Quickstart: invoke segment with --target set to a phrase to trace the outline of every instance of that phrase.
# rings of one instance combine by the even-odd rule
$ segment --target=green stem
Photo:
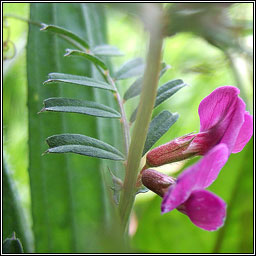
[[[123,129],[123,134],[125,145],[125,156],[127,157],[129,149],[130,141],[130,137],[129,128],[130,130],[129,124],[127,120],[126,116],[122,99],[119,93],[115,84],[114,80],[108,75],[108,79],[109,81],[116,90],[116,93],[115,93],[117,101],[118,102],[121,114],[121,121]]]
[[[97,65],[96,66],[97,70],[98,70],[106,82],[111,84],[115,89],[116,90],[115,95],[116,95],[116,99],[118,103],[121,114],[121,119],[123,134],[125,145],[125,154],[126,158],[127,158],[130,142],[130,137],[129,128],[130,130],[129,124],[127,120],[122,99],[118,91],[115,83],[111,76],[110,77],[109,73],[105,73],[104,70]]]
[[[129,218],[135,198],[135,186],[139,169],[140,162],[152,113],[154,106],[157,90],[161,59],[161,53],[163,41],[161,30],[161,18],[162,13],[158,10],[154,9],[152,13],[150,13],[152,22],[151,24],[150,37],[146,69],[144,75],[142,90],[140,100],[137,117],[134,128],[131,143],[129,150],[126,168],[126,175],[124,181],[123,190],[121,196],[119,207],[123,230],[126,230]]]

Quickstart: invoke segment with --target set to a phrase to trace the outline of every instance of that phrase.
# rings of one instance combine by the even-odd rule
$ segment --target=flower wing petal
[[[162,202],[161,209],[162,213],[168,212],[174,209],[184,202],[189,198],[191,193],[195,190],[205,188],[211,185],[212,183],[217,177],[221,169],[227,161],[228,157],[228,150],[226,144],[219,144],[211,150],[198,162],[184,171],[178,178],[175,185],[171,186],[169,190],[165,194]]]
[[[214,231],[223,226],[225,220],[226,214],[226,204],[221,198],[210,192],[205,190],[195,190],[185,202],[182,206],[183,210],[182,212],[186,212],[186,214],[195,225],[203,229],[210,231]]]
[[[247,112],[245,112],[244,118],[244,122],[239,132],[237,139],[235,143],[235,145],[232,151],[232,153],[237,153],[241,151],[248,142],[250,139],[253,133],[253,117]]]

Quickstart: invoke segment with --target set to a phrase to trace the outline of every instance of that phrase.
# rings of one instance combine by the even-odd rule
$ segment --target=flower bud
[[[147,169],[142,172],[142,178],[141,178],[143,185],[160,196],[163,197],[166,192],[171,185],[175,184],[175,179],[162,173],[156,171],[152,169]]]
[[[195,147],[192,151],[190,148],[190,146],[193,141],[196,137],[198,135],[185,135],[185,136],[175,139],[150,151],[148,153],[146,157],[148,167],[149,166],[154,167],[163,165],[168,163],[175,162],[186,159],[195,155],[199,152],[198,151]]]

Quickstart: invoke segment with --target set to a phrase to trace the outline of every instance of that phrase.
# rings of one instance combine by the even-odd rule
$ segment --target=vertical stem
[[[115,97],[116,95],[117,102],[118,102],[121,114],[121,121],[123,129],[123,133],[125,145],[125,156],[127,157],[129,149],[130,141],[130,135],[129,131],[130,129],[129,124],[127,120],[126,116],[122,99],[116,87],[115,83],[112,78],[108,75],[108,80],[116,90]]]
[[[103,72],[105,71],[97,65],[96,66],[97,70],[98,70],[106,82],[111,84],[116,91],[115,93],[116,99],[118,103],[121,114],[121,119],[123,134],[125,145],[125,154],[126,158],[127,158],[130,142],[130,135],[129,131],[130,129],[129,124],[127,120],[122,99],[118,91],[114,81],[111,76],[107,73]]]
[[[135,186],[139,169],[140,162],[147,133],[157,92],[158,81],[161,59],[161,53],[163,41],[161,27],[161,18],[162,12],[158,9],[150,9],[148,13],[148,18],[150,22],[150,39],[147,60],[146,69],[144,75],[142,90],[140,100],[137,117],[134,128],[128,155],[125,178],[119,206],[121,220],[124,231],[126,230],[130,214],[135,198]]]

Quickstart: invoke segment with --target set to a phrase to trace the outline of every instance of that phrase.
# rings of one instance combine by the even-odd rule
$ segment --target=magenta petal
[[[253,133],[253,117],[247,112],[245,112],[244,118],[244,122],[239,132],[239,134],[235,143],[235,145],[232,151],[232,153],[237,153],[241,151],[250,139]]]
[[[209,231],[213,231],[223,226],[226,215],[226,203],[220,198],[214,194],[208,191],[204,190],[195,190],[191,195],[187,201],[181,206],[183,210],[182,211],[183,213],[186,212],[186,214],[195,225],[201,228]]]
[[[218,88],[205,98],[200,103],[198,111],[200,119],[200,132],[208,130],[221,121],[222,123],[222,128],[225,132],[227,126],[229,125],[229,122],[232,117],[232,113],[236,107],[236,102],[238,98],[239,91],[236,87],[230,86],[224,86]]]
[[[226,144],[219,144],[211,150],[198,162],[184,171],[178,178],[175,185],[171,186],[169,190],[164,195],[161,207],[162,213],[168,212],[174,209],[184,202],[188,199],[193,190],[202,189],[207,187],[211,185],[213,181],[217,178],[219,172],[226,162],[228,158],[228,150]]]
[[[238,98],[237,101],[235,110],[232,116],[232,120],[230,121],[229,125],[224,134],[220,142],[221,143],[225,143],[227,146],[229,150],[229,154],[232,152],[234,147],[236,143],[236,141],[239,135],[239,133],[244,122],[245,112],[245,106],[246,108],[244,101],[240,98]]]

